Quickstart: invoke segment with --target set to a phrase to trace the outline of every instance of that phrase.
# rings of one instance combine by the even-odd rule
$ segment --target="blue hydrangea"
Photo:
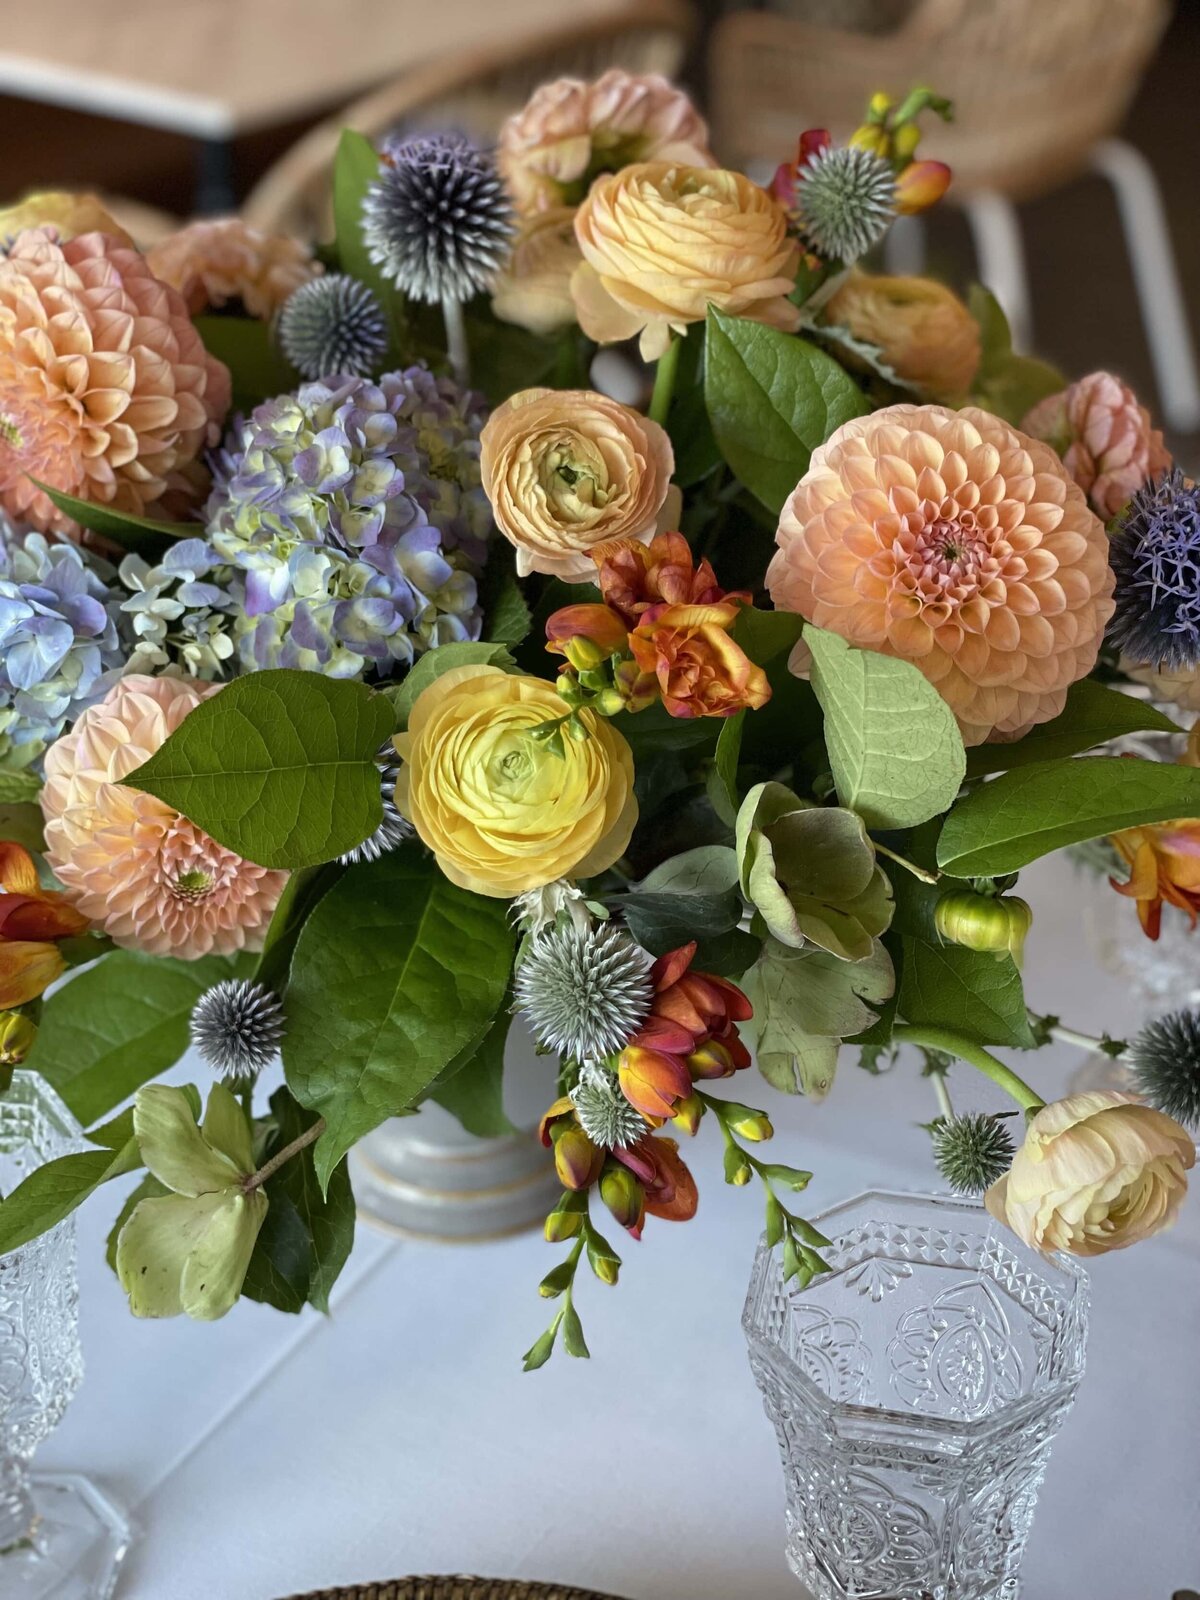
[[[1153,664],[1173,672],[1200,664],[1200,487],[1190,486],[1177,467],[1135,493],[1111,538],[1110,560],[1116,578],[1115,613],[1109,627],[1109,639],[1135,662]]]
[[[51,544],[39,533],[17,534],[6,522],[0,521],[0,767],[21,768],[33,764],[70,721],[105,693],[122,661],[115,618],[118,594],[110,582],[111,569],[72,544]]]
[[[437,644],[479,638],[481,622],[475,578],[485,559],[492,516],[480,483],[478,438],[484,415],[476,400],[421,366],[373,380],[337,376],[261,404],[248,420],[237,422],[214,468],[214,488],[206,508],[208,545],[216,559],[238,571],[244,610],[234,629],[240,660],[247,669],[287,665],[349,678],[369,671],[383,676]]]
[[[127,595],[119,602],[119,629],[127,651],[126,672],[154,674],[171,669],[207,681],[225,676],[231,669],[236,648],[233,628],[243,608],[243,586],[232,568],[221,565],[214,549],[201,538],[182,539],[168,547],[157,565],[152,566],[138,554],[128,554],[120,563],[117,576]]]

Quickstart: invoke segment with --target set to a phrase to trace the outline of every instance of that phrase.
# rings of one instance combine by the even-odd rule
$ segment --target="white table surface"
[[[687,1153],[701,1180],[701,1212],[686,1227],[650,1221],[641,1247],[609,1230],[626,1262],[618,1289],[582,1278],[578,1301],[593,1356],[522,1375],[518,1358],[549,1318],[534,1286],[561,1252],[533,1234],[482,1247],[422,1247],[362,1230],[329,1317],[288,1318],[245,1302],[217,1326],[135,1323],[102,1259],[102,1239],[117,1206],[114,1192],[90,1203],[81,1220],[83,1330],[89,1377],[39,1463],[89,1472],[132,1509],[142,1528],[117,1600],[271,1600],[303,1589],[439,1570],[590,1584],[636,1600],[803,1600],[783,1558],[781,1464],[748,1369],[739,1316],[762,1213],[757,1195],[721,1183],[719,1141],[707,1131]],[[1024,1600],[1163,1600],[1200,1580],[1200,1193],[1174,1232],[1094,1265],[1088,1378],[1055,1448],[1026,1558]],[[912,1060],[873,1080],[847,1058],[827,1103],[784,1102],[746,1073],[732,1092],[773,1108],[780,1158],[815,1169],[808,1212],[869,1186],[937,1187],[918,1122],[933,1112]],[[1119,1029],[1130,1021],[1130,1002],[1089,957],[1080,919],[1085,890],[1064,862],[1029,872],[1022,886],[1038,914],[1026,957],[1030,1000],[1084,1027]],[[1038,1057],[1035,1081],[1045,1094],[1062,1093],[1080,1054],[1059,1049]],[[959,1105],[999,1103],[967,1068],[950,1080]]]

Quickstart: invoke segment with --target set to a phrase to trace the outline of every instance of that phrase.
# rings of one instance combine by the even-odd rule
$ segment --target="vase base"
[[[28,1538],[0,1552],[0,1593],[8,1600],[109,1600],[115,1590],[119,1571],[134,1534],[126,1515],[91,1481],[77,1474],[33,1473],[27,1482],[38,1518]]]

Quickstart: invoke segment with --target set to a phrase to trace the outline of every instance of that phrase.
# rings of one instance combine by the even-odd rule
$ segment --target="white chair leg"
[[[1164,418],[1172,428],[1185,433],[1200,427],[1200,384],[1189,322],[1158,182],[1147,158],[1124,140],[1108,139],[1098,144],[1092,152],[1091,165],[1111,183],[1119,209]]]
[[[1020,226],[1016,208],[1008,198],[997,191],[981,190],[958,198],[970,225],[982,282],[995,295],[1009,322],[1014,350],[1028,352],[1032,335],[1031,305]]]
[[[915,215],[901,215],[894,220],[884,240],[883,249],[885,269],[890,274],[904,276],[918,276],[923,273],[926,262],[926,237],[924,224],[921,218]]]

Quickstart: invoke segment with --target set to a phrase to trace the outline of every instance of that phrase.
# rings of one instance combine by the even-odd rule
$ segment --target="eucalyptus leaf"
[[[514,940],[505,902],[473,894],[450,883],[419,846],[404,846],[374,863],[352,867],[321,900],[305,924],[296,945],[285,1002],[289,1025],[282,1050],[287,1082],[300,1103],[325,1116],[328,1127],[316,1146],[315,1167],[323,1187],[351,1145],[381,1122],[416,1105],[454,1057],[484,1037],[503,1001],[512,968]]]
[[[714,435],[724,457],[740,481],[771,511],[777,513],[808,468],[811,453],[843,423],[870,410],[866,397],[840,364],[818,346],[764,325],[708,308],[705,363],[705,397]]]
[[[947,817],[937,845],[938,866],[957,876],[995,876],[1012,872],[1053,851],[1130,827],[1200,815],[1200,769],[1125,757],[1082,757],[1019,768],[993,779],[957,803]]]
[[[1064,710],[1055,718],[1038,725],[1020,739],[1010,743],[984,744],[967,751],[967,777],[972,778],[1080,753],[1110,740],[1145,731],[1171,733],[1180,731],[1176,723],[1150,703],[1088,679],[1080,680],[1069,689]]]
[[[913,827],[946,810],[957,795],[965,774],[966,759],[961,736],[948,705],[918,669],[909,662],[854,648],[836,635],[806,623],[803,638],[812,653],[812,683],[825,714],[825,737],[839,799],[873,828],[892,829]]]
[[[123,782],[158,797],[243,858],[269,868],[300,868],[332,860],[376,831],[382,816],[381,788],[375,754],[396,725],[388,698],[355,681],[329,679],[318,673],[285,669],[260,671],[237,678],[194,708],[164,744]]]

